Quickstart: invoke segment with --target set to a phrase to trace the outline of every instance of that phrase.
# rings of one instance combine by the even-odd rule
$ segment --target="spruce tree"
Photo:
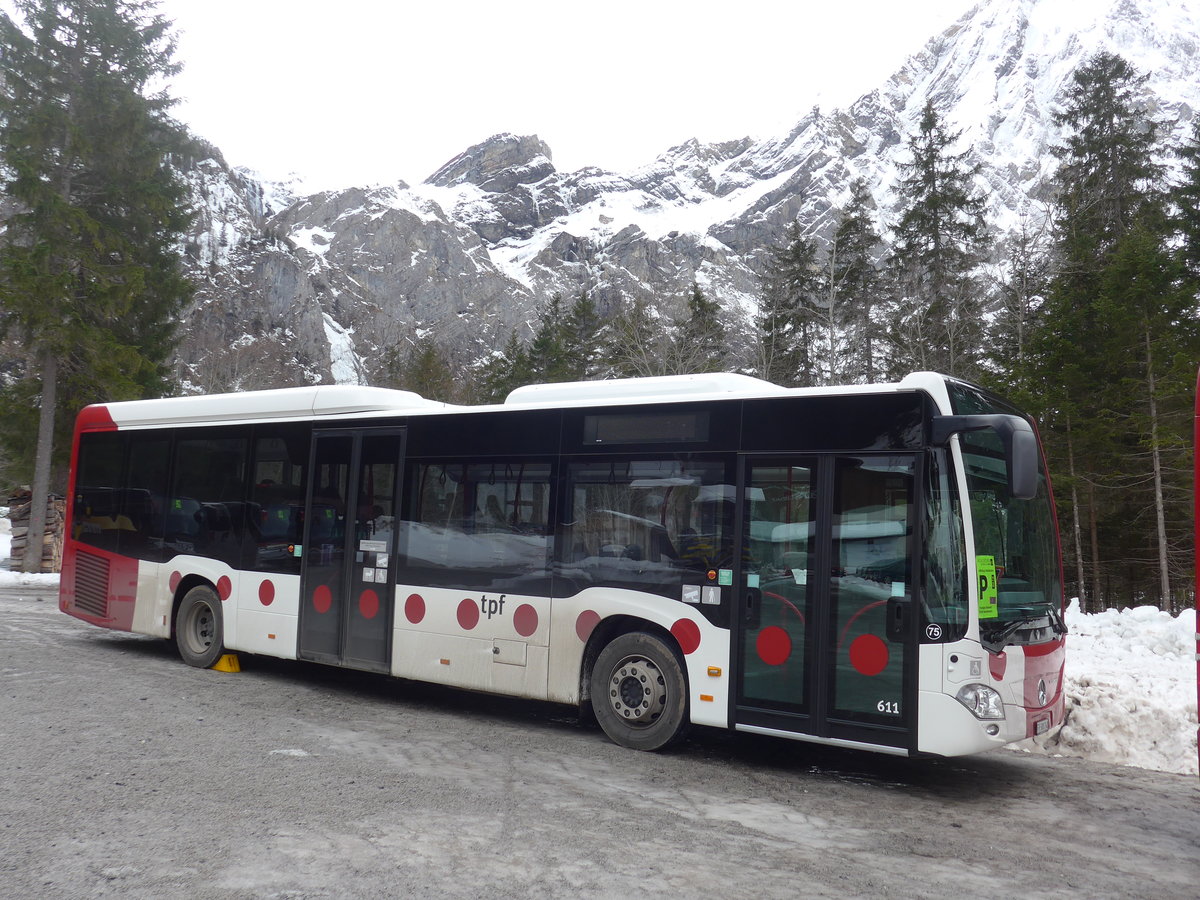
[[[894,376],[913,369],[930,369],[964,377],[976,376],[983,306],[975,272],[983,260],[988,240],[983,218],[984,200],[972,183],[978,169],[966,163],[967,152],[951,153],[961,134],[948,131],[932,100],[926,103],[917,132],[909,139],[910,162],[899,164],[901,179],[898,185],[900,220],[895,229],[890,265],[896,291],[890,317],[891,368]]]
[[[727,336],[720,320],[721,309],[718,303],[705,295],[698,283],[693,282],[686,302],[687,316],[674,326],[673,352],[674,362],[672,368],[679,374],[685,374],[723,371],[728,355],[728,345]]]
[[[529,355],[514,330],[510,335],[504,349],[482,364],[477,380],[479,385],[479,399],[486,403],[501,403],[513,389],[535,382],[533,367]]]
[[[984,382],[1023,407],[1029,406],[1031,387],[1026,383],[1028,370],[1028,347],[1031,331],[1036,325],[1041,307],[1044,302],[1050,276],[1048,222],[1027,215],[1023,216],[1016,230],[1009,235],[1002,248],[1003,272],[999,285],[996,314],[985,343],[988,366],[981,376]]]
[[[1180,237],[1178,255],[1190,283],[1194,299],[1200,300],[1200,116],[1193,120],[1191,133],[1188,140],[1176,150],[1182,164],[1182,177],[1171,194],[1175,208],[1174,225]]]
[[[556,293],[540,308],[537,328],[527,351],[532,383],[549,383],[571,380],[569,373],[572,364],[566,357],[565,315],[562,295]]]
[[[763,292],[756,324],[759,337],[759,359],[756,367],[761,378],[785,386],[810,386],[819,382],[819,353],[815,348],[821,315],[820,308],[824,293],[822,275],[815,243],[807,238],[798,222],[792,222],[786,231],[784,243],[770,249],[763,278]]]
[[[0,172],[4,193],[13,208],[0,248],[0,302],[5,330],[22,341],[29,354],[23,383],[9,387],[7,416],[20,414],[10,402],[37,383],[37,446],[32,464],[34,493],[26,567],[40,565],[39,553],[57,429],[60,458],[71,413],[89,401],[159,395],[166,387],[165,358],[172,347],[174,318],[191,293],[180,269],[176,246],[190,222],[186,186],[169,165],[170,155],[187,147],[186,133],[167,115],[174,101],[160,85],[177,71],[169,22],[155,13],[155,3],[138,0],[16,0],[23,26],[0,12]]]
[[[420,336],[412,343],[402,347],[390,347],[384,354],[384,360],[377,373],[378,385],[416,392],[427,399],[447,403],[461,403],[470,395],[472,387],[467,377],[455,368],[445,348],[428,332]]]
[[[875,380],[880,370],[881,334],[878,317],[883,300],[884,283],[877,264],[881,251],[881,241],[871,211],[873,202],[864,180],[858,178],[852,185],[849,201],[842,211],[829,249],[829,312],[833,327],[838,329],[839,338],[830,337],[830,382],[868,383]]]
[[[594,302],[586,290],[581,292],[562,323],[562,343],[565,380],[578,381],[596,378],[604,351],[599,337],[603,324]]]
[[[1118,56],[1101,51],[1074,73],[1057,120],[1067,135],[1057,153],[1062,162],[1055,178],[1053,277],[1028,342],[1030,394],[1041,419],[1052,471],[1067,474],[1060,484],[1060,510],[1067,514],[1080,596],[1085,604],[1130,602],[1156,596],[1166,605],[1179,594],[1171,573],[1181,571],[1178,520],[1170,508],[1184,468],[1178,455],[1186,444],[1186,423],[1180,416],[1181,398],[1191,392],[1181,379],[1176,361],[1196,354],[1193,304],[1180,297],[1178,271],[1171,257],[1162,168],[1156,163],[1157,127],[1138,96],[1145,78]]]

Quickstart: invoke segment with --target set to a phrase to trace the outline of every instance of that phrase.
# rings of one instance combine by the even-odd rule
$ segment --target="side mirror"
[[[1036,497],[1038,482],[1038,447],[1036,437],[1030,424],[1019,416],[1004,414],[983,415],[939,416],[932,419],[931,443],[938,446],[946,446],[953,435],[963,432],[991,428],[1000,437],[1004,450],[1009,491],[1015,499],[1028,500]]]

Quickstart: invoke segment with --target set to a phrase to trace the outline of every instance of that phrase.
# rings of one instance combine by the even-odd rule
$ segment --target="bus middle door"
[[[404,429],[317,430],[314,434],[309,493],[306,501],[298,658],[385,673],[391,670],[391,638],[396,570],[396,522],[400,499],[404,442]]]

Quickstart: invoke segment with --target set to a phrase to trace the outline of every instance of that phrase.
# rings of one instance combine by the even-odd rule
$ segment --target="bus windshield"
[[[980,634],[983,645],[996,653],[1007,644],[1043,642],[1064,632],[1060,613],[1062,593],[1059,554],[1054,517],[1044,465],[1039,464],[1038,493],[1030,500],[1015,499],[1009,490],[1002,441],[991,429],[960,434],[980,589]],[[954,384],[951,390],[957,413],[1012,413],[1011,409],[977,390]]]

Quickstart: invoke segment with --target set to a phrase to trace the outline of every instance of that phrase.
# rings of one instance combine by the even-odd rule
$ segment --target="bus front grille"
[[[84,552],[77,552],[75,558],[75,604],[76,608],[91,615],[102,618],[108,617],[108,605],[109,562],[106,558],[100,557]]]

